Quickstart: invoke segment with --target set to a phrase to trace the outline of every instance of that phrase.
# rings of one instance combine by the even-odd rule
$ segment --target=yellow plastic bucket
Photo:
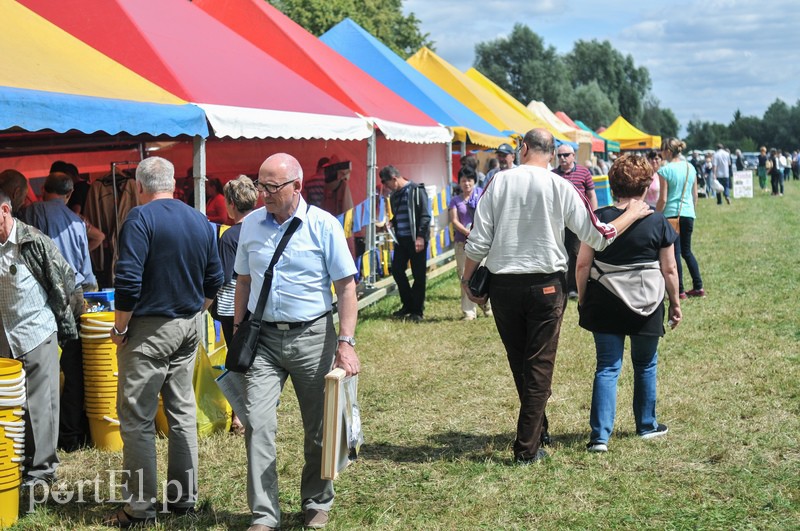
[[[90,432],[96,448],[107,451],[118,452],[122,450],[123,445],[119,428],[119,421],[110,417],[102,418],[89,417],[89,422]]]
[[[7,358],[0,358],[0,380],[10,377],[14,378],[20,375],[22,370],[22,363],[18,360]]]
[[[165,413],[163,400],[160,394],[159,396],[159,402],[157,411],[155,419],[155,425],[157,434],[162,436],[167,437],[169,433],[169,427],[167,418]]]
[[[0,487],[0,528],[4,528],[9,527],[16,523],[18,518],[20,493],[19,492],[19,484],[15,487],[11,488],[6,488]]]

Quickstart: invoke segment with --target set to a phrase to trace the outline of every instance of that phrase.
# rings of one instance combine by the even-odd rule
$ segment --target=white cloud
[[[576,40],[608,40],[620,52],[631,55],[637,65],[647,67],[653,81],[653,91],[664,107],[672,108],[684,128],[690,119],[698,119],[728,123],[737,109],[748,115],[760,116],[777,97],[792,105],[800,99],[800,64],[794,55],[800,47],[800,3],[795,0],[762,0],[756,3],[748,0],[683,0],[667,5],[636,0],[618,0],[612,3],[589,0],[514,2],[499,0],[405,0],[404,12],[413,11],[422,22],[421,27],[436,43],[437,53],[458,68],[466,69],[474,62],[474,44],[508,35],[516,22],[526,24],[562,53],[568,52]]]

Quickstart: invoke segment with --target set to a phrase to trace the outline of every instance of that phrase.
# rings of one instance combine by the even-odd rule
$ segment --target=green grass
[[[574,304],[570,304],[565,318],[548,414],[555,442],[549,461],[524,468],[510,464],[518,403],[501,343],[491,319],[459,322],[458,286],[453,273],[430,283],[425,323],[417,325],[390,320],[389,315],[399,304],[393,296],[361,312],[358,335],[363,371],[359,384],[366,442],[359,460],[336,480],[337,496],[329,529],[592,529],[599,528],[708,529],[799,529],[800,523],[800,313],[797,304],[800,261],[800,184],[790,181],[783,199],[760,195],[718,208],[712,200],[701,200],[693,243],[709,296],[684,302],[684,323],[661,339],[659,360],[658,419],[670,427],[667,437],[646,442],[635,437],[631,411],[632,377],[628,358],[620,380],[617,420],[608,455],[590,455],[585,451],[594,364],[592,335],[578,327]],[[250,521],[245,496],[246,463],[243,439],[220,433],[201,441],[200,483],[201,517],[163,518],[160,529],[245,529]],[[289,384],[280,407],[279,462],[284,530],[301,527],[299,481],[302,459],[301,430],[296,400]],[[110,504],[58,504],[51,502],[22,517],[16,529],[99,529],[99,519],[113,508]],[[121,467],[121,456],[89,450],[63,456],[63,479],[93,478],[97,471]],[[158,442],[162,458],[167,444]]]

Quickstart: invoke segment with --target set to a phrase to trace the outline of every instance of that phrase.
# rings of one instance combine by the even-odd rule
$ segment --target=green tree
[[[687,127],[687,135],[685,141],[689,150],[701,150],[712,149],[720,142],[724,143],[725,139],[728,134],[728,128],[723,124],[715,123],[704,121],[690,121]]]
[[[593,80],[587,84],[579,86],[564,99],[562,108],[569,116],[580,120],[586,125],[595,130],[601,126],[610,124],[618,114],[617,108],[611,101],[608,96],[600,87],[597,81]]]
[[[423,46],[435,49],[427,33],[423,34],[419,28],[419,21],[413,13],[402,15],[402,0],[268,0],[271,4],[314,35],[319,36],[348,16],[399,55],[407,58]]]
[[[574,88],[596,81],[622,115],[632,123],[640,123],[644,101],[650,91],[652,82],[648,70],[644,67],[636,67],[631,55],[625,56],[613,47],[609,41],[600,42],[596,40],[587,41],[579,40],[574,44],[572,51],[565,56],[564,60],[568,68],[571,81]]]
[[[657,134],[663,137],[676,137],[678,133],[679,123],[673,112],[669,109],[661,109],[659,100],[650,94],[643,102],[641,119],[640,121],[641,129],[651,134]]]
[[[567,70],[561,57],[553,46],[546,46],[542,38],[525,25],[517,23],[514,27],[510,35],[491,41],[478,43],[475,48],[476,58],[474,64],[475,68],[492,80],[522,103],[527,104],[532,100],[543,101],[549,108],[562,109],[562,103],[568,98],[571,91]]]
[[[764,140],[767,146],[778,148],[783,150],[792,149],[796,142],[792,137],[793,128],[791,123],[792,115],[792,110],[783,100],[777,99],[766,109],[763,119],[764,125]]]

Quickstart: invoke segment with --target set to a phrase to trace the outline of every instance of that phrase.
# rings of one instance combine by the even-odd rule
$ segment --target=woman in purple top
[[[478,200],[483,190],[476,186],[476,172],[470,167],[465,166],[460,169],[458,174],[461,193],[452,197],[448,207],[450,220],[454,227],[455,239],[455,254],[459,279],[463,274],[465,259],[464,247],[473,222],[473,217]],[[462,320],[469,321],[476,319],[476,304],[470,301],[462,289],[461,298],[461,308],[463,315]],[[485,317],[493,316],[488,301],[482,308]]]

